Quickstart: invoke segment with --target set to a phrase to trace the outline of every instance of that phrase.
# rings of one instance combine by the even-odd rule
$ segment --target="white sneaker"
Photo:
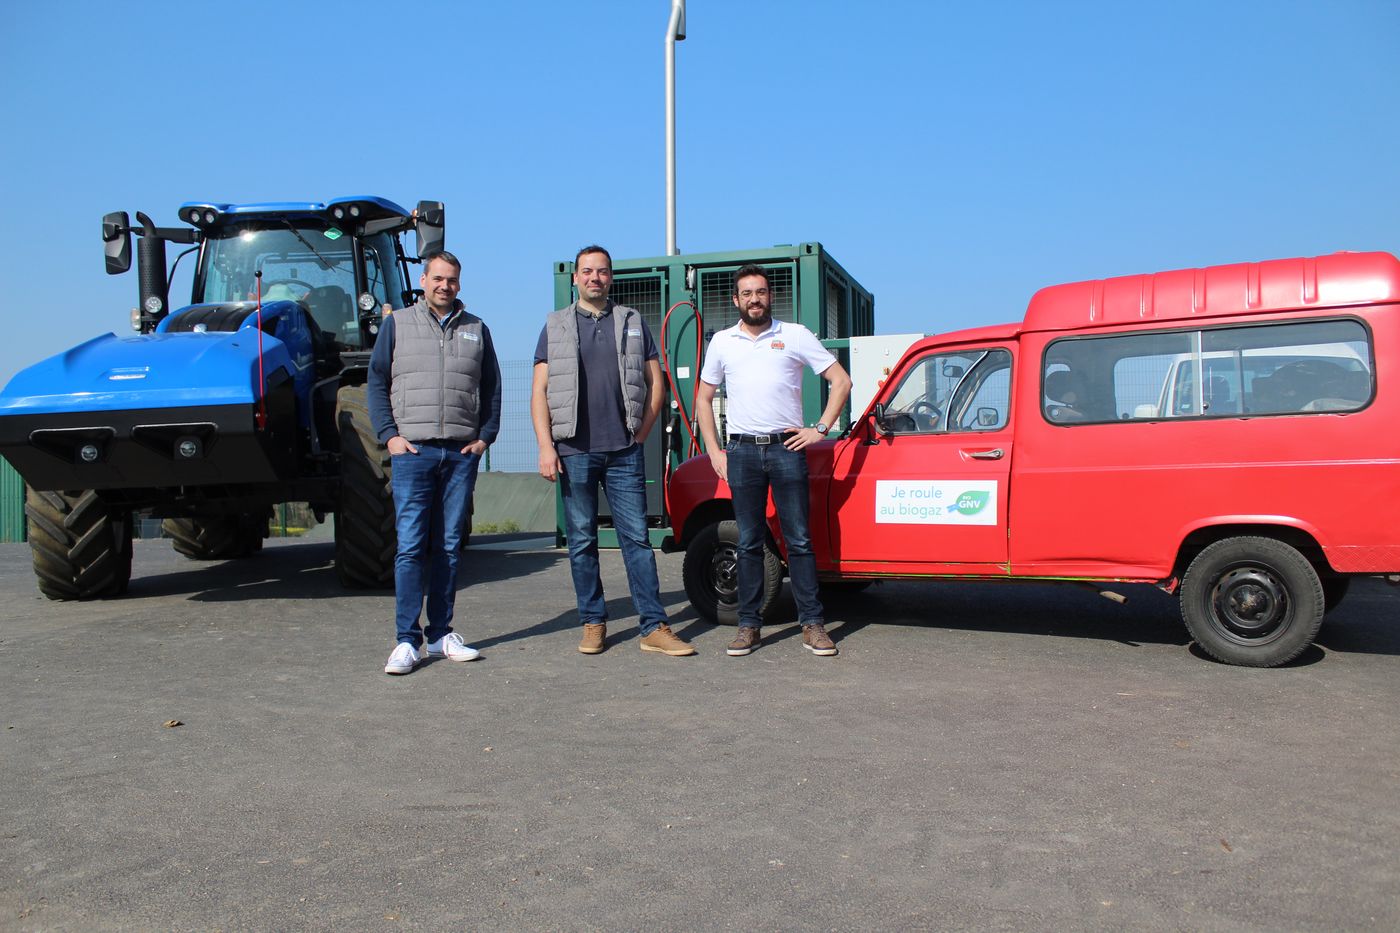
[[[406,643],[399,643],[391,653],[384,669],[386,674],[399,675],[411,673],[423,658],[413,645]]]
[[[426,657],[443,658],[453,661],[465,662],[477,659],[480,655],[479,651],[467,645],[459,634],[452,632],[435,642],[429,642],[425,647]]]

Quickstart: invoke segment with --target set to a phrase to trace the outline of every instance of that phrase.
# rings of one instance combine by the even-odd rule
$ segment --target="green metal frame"
[[[817,241],[760,249],[613,260],[613,299],[638,307],[673,370],[685,413],[694,422],[689,407],[698,373],[696,365],[697,316],[690,308],[675,306],[685,301],[700,309],[705,335],[729,325],[736,316],[730,297],[733,273],[748,262],[761,265],[773,274],[775,291],[787,286],[781,310],[775,296],[775,316],[801,324],[818,336],[849,372],[849,337],[874,334],[874,298]],[[806,423],[816,423],[826,404],[826,382],[808,371],[803,380],[803,412]],[[574,300],[572,260],[553,263],[554,307],[564,307]],[[557,494],[557,544],[564,545],[562,494]],[[611,528],[599,528],[600,547],[616,547],[616,537]],[[649,529],[653,547],[672,533],[668,526]],[[663,418],[669,421],[673,398],[668,384]],[[665,452],[673,468],[684,458],[672,451]],[[668,308],[676,307],[663,334],[661,325]],[[627,299],[632,295],[646,298],[641,307]],[[665,515],[654,515],[651,519],[666,525]],[[648,483],[661,483],[662,469]],[[688,446],[688,436],[681,427],[683,447]],[[849,424],[849,409],[838,424]],[[716,315],[727,315],[730,320],[716,320]],[[724,283],[723,293],[714,287]]]

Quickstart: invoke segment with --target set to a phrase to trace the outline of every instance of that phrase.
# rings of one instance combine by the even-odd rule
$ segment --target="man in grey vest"
[[[395,604],[397,643],[384,669],[387,674],[408,674],[427,656],[469,662],[480,655],[452,630],[460,542],[480,459],[500,431],[501,377],[489,329],[458,300],[461,264],[451,253],[440,251],[424,256],[423,299],[384,318],[369,364],[368,399],[372,427],[390,452],[398,545],[395,566]],[[427,631],[418,625],[426,596]]]
[[[578,300],[550,314],[541,333],[535,355],[531,410],[540,453],[540,474],[552,483],[561,479],[570,563],[583,635],[578,651],[588,655],[605,651],[607,614],[599,568],[597,517],[599,484],[605,489],[639,622],[641,650],[676,656],[694,655],[694,648],[671,632],[661,601],[655,559],[648,537],[643,444],[661,412],[663,393],[657,348],[638,311],[612,302],[608,296],[612,281],[611,257],[602,246],[585,246],[576,256],[574,278]]]

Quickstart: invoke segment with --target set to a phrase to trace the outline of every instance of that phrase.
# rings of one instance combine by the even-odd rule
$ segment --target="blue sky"
[[[1018,319],[1034,289],[1061,281],[1352,249],[1400,250],[1400,2],[967,3],[821,0],[690,0],[687,40],[678,46],[679,247],[689,253],[818,240],[875,295],[878,332],[935,332]],[[323,200],[346,194],[378,194],[407,205],[434,198],[448,204],[448,245],[465,260],[463,299],[492,326],[503,359],[527,358],[552,299],[550,265],[586,242],[604,242],[618,258],[664,253],[663,40],[668,0],[419,3],[246,2],[8,4],[0,37],[0,142],[7,220],[0,232],[8,338],[0,345],[0,377],[96,334],[126,330],[136,276],[106,277],[97,227],[104,211],[142,209],[169,226],[181,201]]]

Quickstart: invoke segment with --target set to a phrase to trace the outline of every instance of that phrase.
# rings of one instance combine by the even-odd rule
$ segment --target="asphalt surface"
[[[457,627],[484,655],[470,665],[439,661],[398,679],[381,673],[392,643],[391,596],[340,590],[328,541],[270,543],[259,558],[219,564],[188,563],[159,541],[139,541],[130,596],[107,602],[51,604],[36,593],[24,544],[0,547],[0,929],[322,930],[462,929],[775,930],[1316,930],[1400,928],[1400,625],[1400,591],[1364,580],[1324,627],[1319,646],[1282,670],[1253,670],[1214,664],[1190,648],[1173,600],[1151,589],[1129,588],[1126,607],[1068,587],[888,584],[828,602],[837,659],[810,656],[793,624],[766,628],[763,648],[745,659],[723,654],[730,630],[698,623],[682,593],[680,555],[659,555],[664,600],[699,656],[676,659],[640,652],[618,554],[604,555],[612,627],[606,654],[579,655],[567,558],[536,539],[479,539],[469,556]]]

